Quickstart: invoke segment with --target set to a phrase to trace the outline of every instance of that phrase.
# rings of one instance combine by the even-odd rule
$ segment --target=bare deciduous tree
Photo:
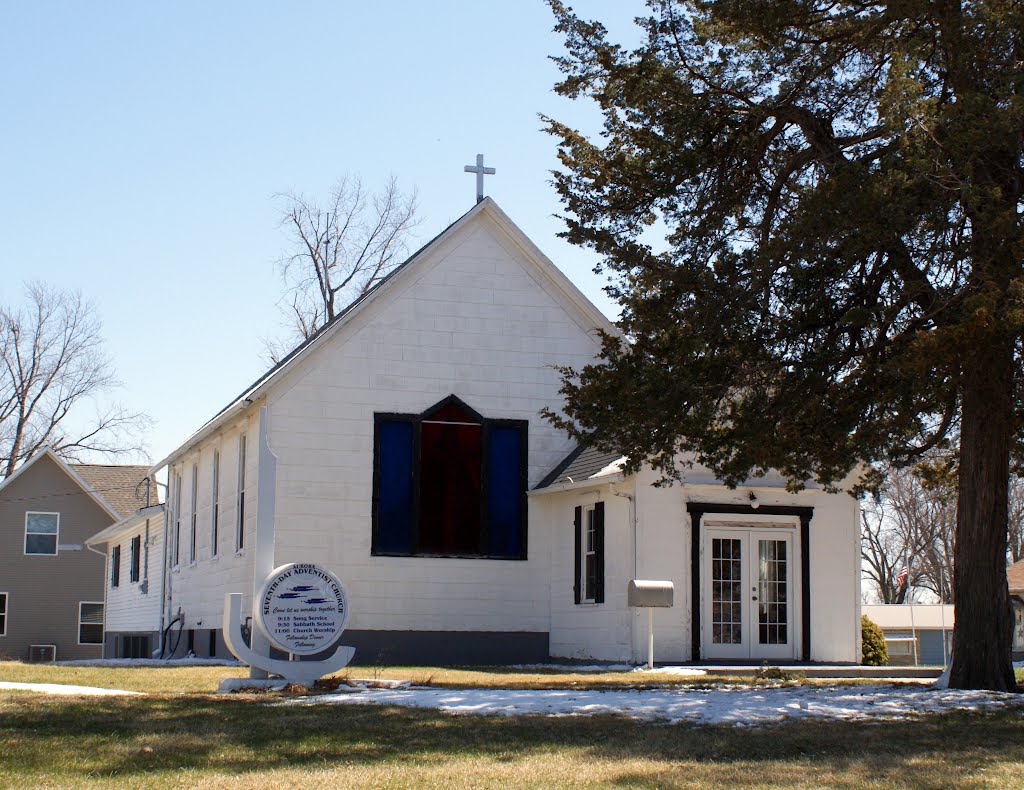
[[[1014,563],[1024,559],[1024,479],[1017,476],[1012,476],[1009,484],[1008,521],[1008,539],[1010,558]]]
[[[25,285],[26,301],[21,307],[0,307],[0,479],[8,477],[21,462],[46,445],[61,456],[75,461],[88,452],[112,457],[141,451],[139,437],[150,418],[117,405],[102,405],[99,400],[118,385],[110,360],[103,352],[99,321],[93,306],[77,292],[59,290],[37,282]],[[90,406],[95,412],[86,416]]]
[[[942,603],[953,603],[953,564],[957,498],[956,468],[950,455],[935,454],[924,463],[915,467],[885,470],[886,481],[880,499],[867,502],[862,510],[862,558],[865,575],[883,603],[903,603],[913,598],[914,589],[929,592]],[[1008,533],[1009,559],[1014,562],[1024,558],[1024,480],[1014,475],[1009,481],[1009,502]],[[908,559],[908,583],[901,591],[896,584],[896,576]]]
[[[956,518],[956,484],[952,478],[939,479],[935,470],[926,475],[917,467],[886,470],[886,483],[879,500],[868,503],[862,510],[862,556],[865,573],[883,603],[903,603],[913,598],[913,590],[928,591],[943,603],[952,603],[953,546]],[[907,584],[897,585],[897,574],[906,563],[908,570]]]
[[[326,205],[321,205],[300,194],[288,193],[277,196],[285,201],[282,222],[292,242],[292,251],[279,262],[289,301],[287,310],[294,335],[290,340],[307,339],[349,304],[372,288],[403,261],[411,232],[418,223],[416,193],[403,194],[394,177],[389,179],[383,190],[377,193],[368,192],[358,177],[345,177],[334,186]],[[276,363],[290,346],[287,340],[282,343],[267,342],[268,352]]]

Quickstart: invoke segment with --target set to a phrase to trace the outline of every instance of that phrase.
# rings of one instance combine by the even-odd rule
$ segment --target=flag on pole
[[[907,565],[904,565],[897,574],[896,579],[897,591],[903,587],[907,580],[909,572]]]

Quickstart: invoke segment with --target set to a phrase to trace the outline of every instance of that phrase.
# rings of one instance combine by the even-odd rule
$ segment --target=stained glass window
[[[508,558],[525,558],[525,472],[526,422],[483,419],[453,395],[420,415],[376,415],[373,554],[389,554]]]

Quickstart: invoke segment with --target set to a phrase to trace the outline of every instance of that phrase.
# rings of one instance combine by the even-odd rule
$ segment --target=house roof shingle
[[[75,472],[92,490],[96,494],[114,509],[122,518],[147,505],[145,485],[141,483],[148,474],[148,465],[109,465],[87,464],[68,464],[69,468]],[[157,504],[157,498],[155,489],[151,494],[150,504]]]

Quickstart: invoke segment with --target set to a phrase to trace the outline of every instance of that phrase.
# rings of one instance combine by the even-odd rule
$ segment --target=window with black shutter
[[[604,502],[596,502],[591,506],[575,508],[574,522],[575,534],[575,573],[574,596],[575,603],[604,603]]]
[[[112,588],[116,588],[119,586],[120,578],[120,571],[121,549],[120,544],[113,547],[111,554],[111,573],[110,582]]]

